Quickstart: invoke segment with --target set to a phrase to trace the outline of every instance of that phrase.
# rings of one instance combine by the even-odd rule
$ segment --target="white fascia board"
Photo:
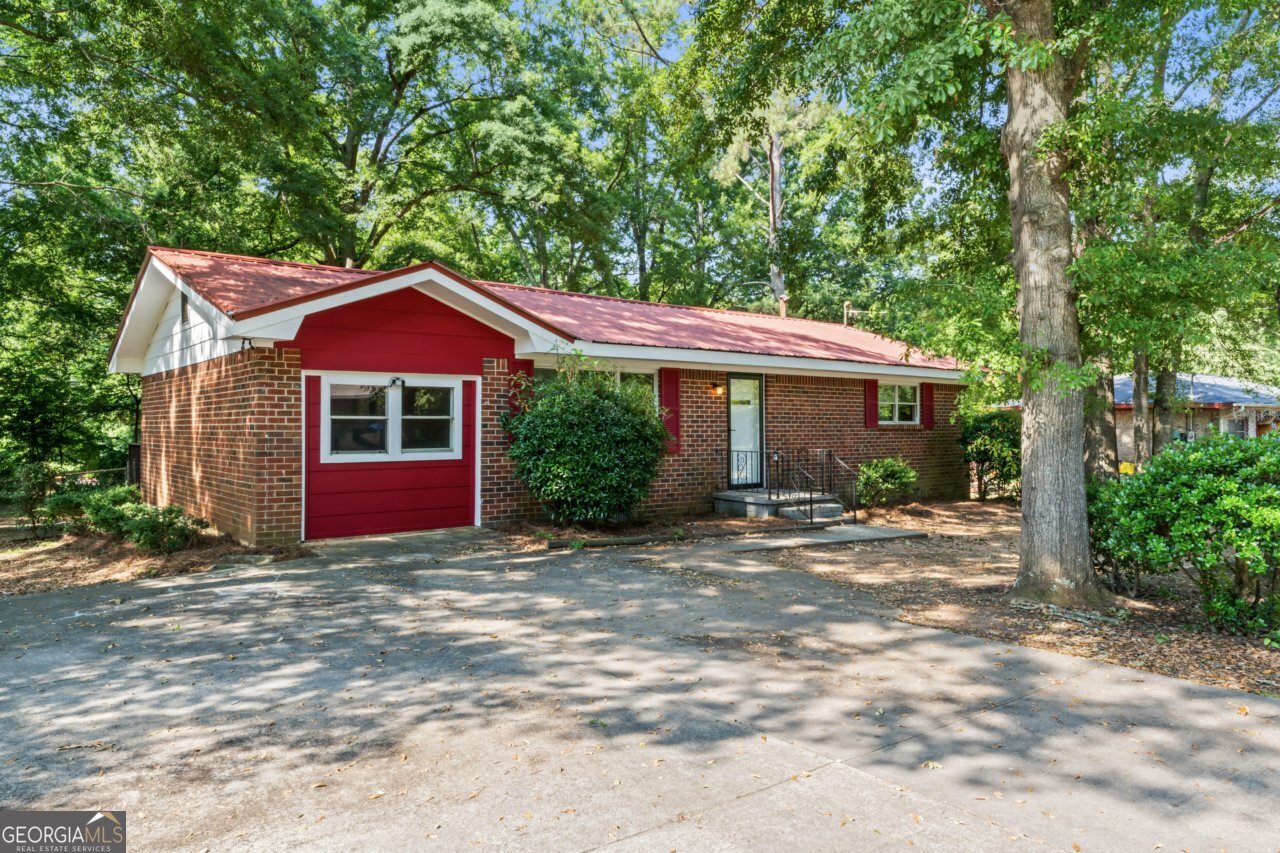
[[[412,287],[483,323],[515,338],[521,346],[550,350],[555,342],[565,343],[561,338],[498,302],[456,281],[451,277],[434,269],[428,268],[410,272],[328,296],[324,296],[233,323],[229,331],[232,336],[266,340],[291,340],[296,336],[303,320],[307,315],[378,296],[408,287]]]
[[[623,345],[577,341],[568,346],[561,345],[559,352],[545,353],[546,357],[534,359],[538,366],[554,366],[558,354],[580,351],[585,357],[650,369],[666,366],[677,366],[695,369],[774,373],[872,379],[889,379],[906,378],[946,384],[964,384],[964,371],[910,365],[883,365],[846,361],[733,352]]]

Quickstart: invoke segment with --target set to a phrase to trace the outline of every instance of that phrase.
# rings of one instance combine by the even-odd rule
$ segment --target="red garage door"
[[[452,419],[444,417],[445,406],[410,388],[401,389],[388,377],[393,401],[375,391],[361,398],[360,387],[377,388],[376,377],[357,379],[313,375],[305,377],[305,539],[316,539],[414,531],[476,524],[476,380],[453,380],[453,391],[458,397]],[[454,458],[424,460],[396,454],[400,442],[443,442],[446,430],[452,430]],[[383,454],[379,461],[365,461]]]

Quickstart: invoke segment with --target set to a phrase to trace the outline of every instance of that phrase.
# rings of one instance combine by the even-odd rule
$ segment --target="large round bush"
[[[1220,628],[1248,633],[1280,629],[1280,587],[1277,576],[1280,565],[1280,439],[1269,437],[1251,439],[1215,434],[1193,442],[1169,446],[1150,460],[1143,472],[1094,487],[1090,503],[1090,523],[1096,559],[1112,584],[1125,591],[1137,590],[1142,573],[1184,572],[1198,587],[1206,615]]]
[[[643,383],[616,383],[613,372],[592,371],[575,362],[561,367],[556,376],[519,390],[514,411],[503,419],[511,435],[509,454],[515,464],[515,474],[557,522],[599,522],[625,515],[648,494],[669,437],[663,424],[651,386]]]

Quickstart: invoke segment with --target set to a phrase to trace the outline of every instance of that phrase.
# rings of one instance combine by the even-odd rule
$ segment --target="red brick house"
[[[383,273],[174,249],[150,248],[111,349],[112,370],[142,375],[142,485],[148,502],[180,505],[245,542],[266,543],[496,523],[538,516],[539,509],[512,475],[499,415],[509,405],[511,373],[553,369],[560,353],[576,350],[618,372],[619,381],[652,382],[673,440],[642,514],[709,512],[715,491],[760,484],[766,455],[776,448],[822,449],[851,465],[885,455],[903,455],[917,470],[922,495],[964,497],[969,486],[951,417],[962,374],[955,361],[908,351],[906,345],[847,326],[793,318],[651,303],[467,279],[434,261]]]

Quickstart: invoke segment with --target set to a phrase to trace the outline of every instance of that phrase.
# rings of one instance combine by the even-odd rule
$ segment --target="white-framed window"
[[[1242,438],[1251,437],[1251,419],[1247,417],[1234,417],[1224,414],[1221,419],[1220,424],[1220,428],[1223,433]]]
[[[917,385],[879,383],[878,388],[878,419],[880,424],[918,424],[920,415],[919,398],[919,389]]]
[[[322,462],[360,462],[394,460],[444,460],[461,458],[461,432],[462,380],[454,378],[413,376],[399,377],[376,374],[329,374],[322,376],[320,453]]]

